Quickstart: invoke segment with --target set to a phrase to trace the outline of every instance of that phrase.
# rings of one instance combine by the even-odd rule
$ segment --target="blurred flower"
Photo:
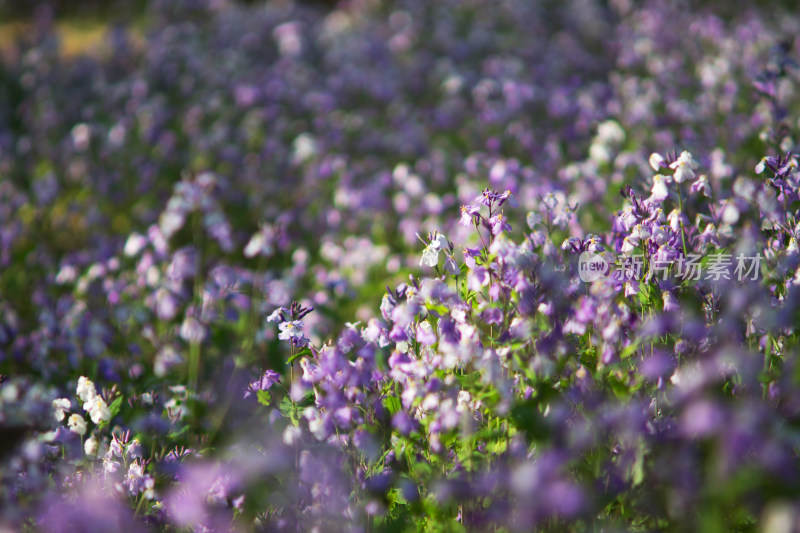
[[[90,436],[84,443],[84,453],[88,456],[92,456],[92,457],[96,456],[98,449],[98,441],[94,436]]]
[[[60,422],[65,418],[65,412],[71,408],[71,403],[69,399],[65,398],[60,398],[52,401],[52,407],[53,405],[55,419]]]
[[[705,174],[699,176],[697,180],[691,185],[690,190],[693,194],[699,192],[707,197],[711,197],[711,188],[709,183]]]
[[[260,390],[268,390],[276,383],[280,381],[281,375],[272,370],[266,370],[259,380],[257,380],[250,383],[244,393],[244,398],[246,398]]]
[[[657,172],[666,165],[664,165],[665,160],[664,157],[657,153],[652,153],[649,158],[649,163],[652,169]]]

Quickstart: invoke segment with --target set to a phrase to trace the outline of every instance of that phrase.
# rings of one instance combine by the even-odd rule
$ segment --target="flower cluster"
[[[747,1],[745,6],[592,0],[352,1],[328,9],[299,2],[251,3],[213,0],[152,0],[136,27],[104,27],[101,47],[74,55],[69,20],[55,22],[44,5],[16,40],[0,38],[0,457],[0,530],[374,531],[460,529],[482,531],[683,530],[792,530],[800,523],[797,407],[800,403],[800,175],[797,19],[789,5]]]

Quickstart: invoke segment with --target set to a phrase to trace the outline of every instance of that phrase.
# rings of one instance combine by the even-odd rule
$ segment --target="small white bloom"
[[[688,151],[683,151],[677,160],[670,164],[670,168],[675,170],[674,178],[677,183],[681,183],[684,181],[694,179],[695,175],[694,170],[699,166]]]
[[[651,167],[654,171],[658,171],[661,167],[664,162],[664,157],[657,153],[652,153],[649,158],[649,163]]]
[[[661,202],[668,197],[668,190],[666,182],[667,177],[660,174],[653,175],[653,185],[651,191],[651,198],[656,202]]]
[[[439,254],[440,251],[445,250],[449,248],[449,243],[444,235],[437,233],[435,237],[423,252],[420,262],[420,266],[426,265],[424,266],[434,267],[438,264]]]
[[[70,430],[82,436],[86,433],[87,429],[86,423],[82,416],[74,414],[69,417],[68,422],[68,426]]]
[[[71,403],[69,399],[65,398],[61,398],[53,400],[52,405],[54,409],[54,415],[57,421],[62,421],[65,417],[65,411],[68,411],[71,407]]]
[[[699,176],[697,180],[693,183],[690,189],[693,193],[699,192],[703,195],[710,198],[711,196],[711,188],[706,175],[704,174]]]
[[[105,401],[99,396],[95,396],[90,401],[85,403],[83,407],[85,411],[88,411],[92,421],[94,424],[98,424],[102,421],[106,422],[110,420],[111,414]]]
[[[81,376],[78,381],[77,390],[76,392],[78,397],[85,403],[89,401],[97,395],[94,383],[86,377]]]
[[[630,253],[636,249],[639,243],[638,239],[632,235],[624,238],[621,250],[622,253]]]
[[[187,316],[182,323],[179,332],[181,338],[190,343],[200,343],[205,339],[207,331],[204,325],[195,318],[191,316]]]
[[[668,222],[670,227],[672,231],[677,233],[680,229],[680,223],[683,222],[686,217],[676,209],[673,209],[667,217]]]
[[[422,257],[420,261],[420,266],[435,267],[438,263],[439,254],[439,250],[433,248],[429,245],[423,252]]]
[[[625,133],[619,123],[613,120],[606,120],[598,125],[597,139],[604,144],[609,145],[617,145],[621,143],[625,140]]]
[[[98,440],[93,436],[87,439],[84,443],[84,451],[87,456],[95,456],[97,452],[98,448]]]
[[[249,241],[244,250],[243,253],[245,257],[250,258],[254,257],[258,255],[265,257],[273,256],[274,250],[273,242],[275,238],[275,231],[270,225],[262,225],[259,231],[254,234]]]
[[[128,257],[132,257],[138,255],[141,250],[145,247],[147,243],[147,239],[139,233],[132,233],[128,238],[124,246],[124,255]]]
[[[290,321],[286,322],[279,323],[279,328],[280,332],[278,338],[285,341],[295,338],[299,339],[303,337],[303,323],[300,321]]]
[[[104,470],[108,473],[112,474],[116,472],[120,468],[120,464],[118,461],[114,460],[108,456],[106,456],[103,461]]]
[[[641,224],[636,224],[633,229],[631,233],[631,237],[637,241],[641,239],[645,240],[650,237],[651,233],[649,229]]]
[[[740,213],[737,207],[733,203],[728,203],[725,207],[723,211],[722,218],[723,222],[727,224],[734,224],[738,221],[740,217]]]
[[[283,320],[282,314],[283,312],[288,313],[288,311],[283,307],[279,307],[273,311],[267,318],[267,322],[278,322]]]
[[[313,158],[318,153],[318,148],[316,139],[313,135],[306,133],[302,133],[294,140],[292,148],[292,161],[296,164],[302,164]]]
[[[542,218],[541,215],[533,211],[529,211],[527,215],[526,220],[528,225],[530,229],[534,229],[536,225],[542,222]]]
[[[288,446],[292,446],[296,444],[301,439],[302,432],[299,428],[295,426],[290,424],[284,429],[282,436],[282,440],[284,444]]]

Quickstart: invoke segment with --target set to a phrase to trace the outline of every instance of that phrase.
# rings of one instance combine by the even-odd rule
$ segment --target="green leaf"
[[[398,412],[401,408],[401,403],[396,397],[392,396],[388,396],[383,399],[383,405],[391,415],[393,415]]]
[[[440,316],[446,316],[449,314],[449,310],[446,306],[442,305],[438,305],[427,301],[426,306],[427,310],[437,313]]]
[[[301,350],[293,355],[287,360],[287,364],[291,364],[296,360],[301,357],[310,355],[312,354],[311,350],[307,347],[306,347]]]
[[[109,410],[111,414],[110,419],[113,419],[119,412],[122,406],[123,396],[119,395],[111,404],[109,407]]]
[[[109,408],[110,414],[109,421],[102,421],[96,426],[99,428],[103,428],[108,425],[110,421],[118,414],[121,408],[123,397],[122,395],[119,395],[111,404],[108,408]]]
[[[270,406],[271,396],[268,390],[258,390],[257,393],[257,398],[259,403],[265,406]]]

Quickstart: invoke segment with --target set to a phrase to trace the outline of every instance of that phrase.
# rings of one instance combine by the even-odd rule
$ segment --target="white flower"
[[[74,414],[69,417],[68,422],[68,426],[70,430],[82,436],[86,433],[87,429],[86,423],[82,416]]]
[[[434,267],[438,264],[439,256],[439,252],[449,248],[449,243],[444,235],[437,233],[433,240],[428,245],[423,252],[420,262],[420,266],[425,265],[425,266]]]
[[[733,203],[729,203],[723,208],[722,219],[723,222],[729,224],[734,224],[738,221],[740,217],[740,213],[737,207]]]
[[[288,321],[279,324],[280,332],[278,338],[285,341],[295,338],[299,339],[303,338],[303,323],[300,321]]]
[[[680,224],[686,220],[686,217],[676,209],[673,209],[667,217],[668,222],[672,231],[677,233],[680,229]]]
[[[78,397],[84,402],[88,402],[97,395],[94,383],[86,377],[81,376],[78,381],[77,390],[76,392]]]
[[[617,145],[621,143],[625,140],[625,133],[618,122],[611,120],[606,120],[598,125],[597,138],[601,143],[608,145]]]
[[[438,249],[434,249],[429,245],[423,252],[422,257],[420,261],[420,266],[424,265],[430,267],[435,267],[438,263],[438,259],[439,253]]]
[[[258,232],[253,235],[246,246],[243,253],[245,257],[251,258],[258,255],[266,257],[273,255],[274,251],[273,242],[275,238],[275,231],[270,225],[263,225]]]
[[[302,435],[302,431],[297,427],[290,424],[285,429],[282,435],[282,442],[288,446],[292,446],[299,441]]]
[[[694,170],[699,166],[688,151],[683,151],[677,160],[670,164],[670,168],[675,170],[674,178],[677,183],[681,183],[684,181],[693,179],[695,176]]]
[[[530,229],[534,229],[536,225],[542,222],[542,218],[540,214],[535,212],[531,211],[527,213],[526,221]]]
[[[711,194],[711,188],[706,175],[703,174],[699,176],[697,180],[691,185],[690,190],[693,194],[699,192],[705,196],[710,198]]]
[[[84,442],[84,451],[86,455],[90,456],[94,456],[97,454],[98,446],[98,440],[93,436],[89,438]]]
[[[124,246],[124,250],[123,252],[125,256],[130,257],[136,256],[147,244],[147,239],[143,236],[137,233],[132,233],[127,240]]]
[[[652,153],[649,158],[649,163],[651,167],[654,171],[658,171],[661,167],[664,161],[664,157],[657,153]]]
[[[181,338],[190,343],[200,343],[206,338],[206,329],[201,322],[191,316],[187,316],[182,323],[179,332]]]
[[[107,455],[103,461],[104,470],[108,473],[115,473],[120,467],[120,463]]]
[[[651,233],[647,227],[640,224],[636,224],[632,230],[631,237],[637,241],[641,239],[646,239],[650,237]]]
[[[289,313],[284,307],[279,307],[273,311],[267,318],[267,322],[278,322],[283,320],[282,313]]]
[[[633,251],[638,247],[639,243],[638,239],[632,235],[631,236],[627,236],[623,239],[623,243],[621,249],[621,253],[629,253]]]
[[[558,204],[558,200],[554,194],[551,192],[545,195],[542,199],[543,202],[546,207],[551,210],[555,208]]]
[[[95,396],[89,401],[84,404],[83,409],[88,412],[93,423],[98,424],[102,421],[106,422],[110,420],[111,414],[105,401],[99,396]]]
[[[54,409],[54,415],[57,421],[62,421],[65,417],[65,411],[68,411],[71,407],[71,403],[69,399],[65,398],[61,398],[53,400],[52,405]]]
[[[669,177],[659,174],[653,175],[653,185],[651,191],[651,199],[656,202],[661,202],[668,197],[667,178]]]

